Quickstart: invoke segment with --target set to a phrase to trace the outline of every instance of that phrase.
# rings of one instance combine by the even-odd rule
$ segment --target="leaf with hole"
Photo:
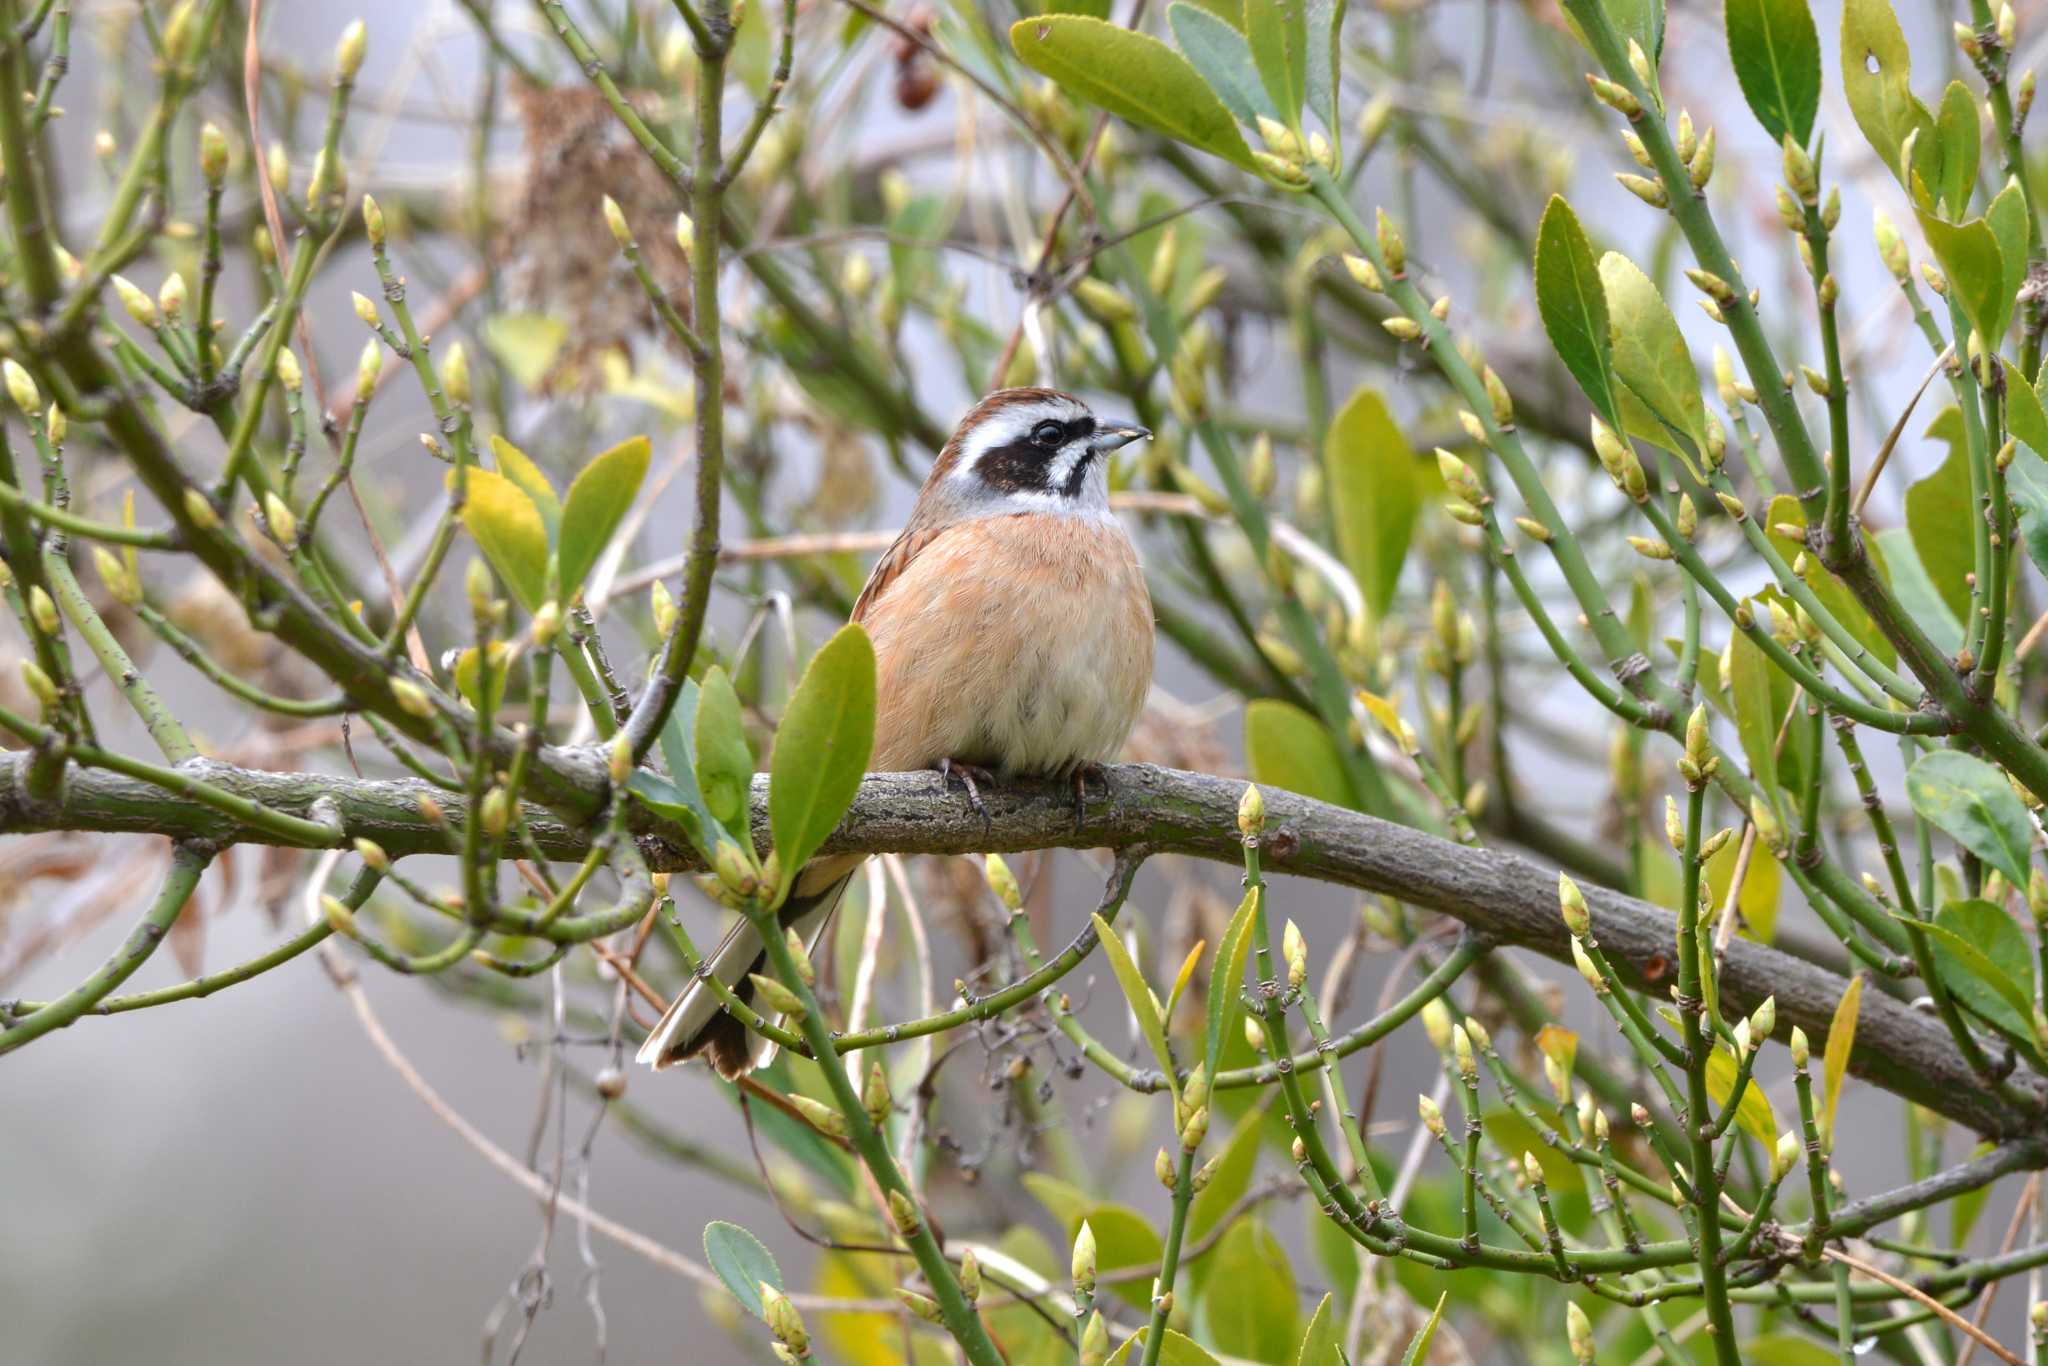
[[[1983,759],[1954,750],[1934,750],[1918,759],[1906,775],[1907,795],[1916,814],[1945,832],[1985,863],[1999,870],[2015,888],[2027,886],[2032,827],[2028,813],[2001,770]]]
[[[770,754],[769,825],[785,884],[835,829],[856,795],[873,747],[876,707],[875,657],[871,642],[860,625],[850,622],[826,642],[808,664],[783,714]]]
[[[1257,171],[1249,149],[1227,109],[1186,59],[1159,40],[1097,19],[1076,15],[1048,15],[1019,21],[1010,28],[1011,44],[1023,62],[1076,97],[1136,124],[1218,156],[1247,171]]]
[[[1911,59],[1909,46],[1888,0],[1844,0],[1840,32],[1840,62],[1845,95],[1857,124],[1874,150],[1895,176],[1901,176],[1900,148],[1911,132],[1920,131],[1925,142],[1933,119],[1910,89]]]

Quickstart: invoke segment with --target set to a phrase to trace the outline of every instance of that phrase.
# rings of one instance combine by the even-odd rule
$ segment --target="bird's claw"
[[[977,778],[983,782],[993,782],[993,774],[986,768],[950,758],[942,758],[936,767],[944,784],[949,785],[951,779],[957,776],[964,787],[970,808],[982,819],[985,836],[992,832],[992,819],[978,792]]]
[[[1092,780],[1100,784],[1106,798],[1114,802],[1114,794],[1105,765],[1098,762],[1090,762],[1075,768],[1072,778],[1074,801],[1074,826],[1076,833],[1081,830],[1085,822],[1088,783]]]

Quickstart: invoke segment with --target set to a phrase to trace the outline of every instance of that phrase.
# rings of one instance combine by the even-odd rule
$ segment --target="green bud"
[[[189,296],[188,289],[181,273],[174,271],[168,275],[159,289],[158,302],[162,314],[166,320],[175,323],[182,318]]]
[[[24,684],[46,712],[54,710],[59,704],[61,697],[59,690],[48,674],[34,660],[24,658],[20,665],[20,674]]]
[[[471,370],[465,347],[459,341],[450,346],[441,367],[441,378],[445,394],[450,401],[459,406],[465,406],[471,401]]]
[[[332,895],[323,895],[320,900],[323,917],[331,932],[353,939],[357,934],[354,912],[342,901]]]
[[[1782,854],[1785,849],[1785,831],[1771,807],[1761,796],[1751,798],[1750,817],[1759,837],[1774,854]]]
[[[1801,1027],[1794,1026],[1789,1037],[1789,1049],[1792,1061],[1796,1069],[1803,1069],[1807,1066],[1810,1054],[1809,1039]]]
[[[37,416],[42,406],[41,396],[35,383],[24,367],[11,357],[0,362],[0,373],[4,373],[5,384],[11,399],[23,415],[32,418]]]
[[[943,1323],[944,1315],[936,1301],[927,1296],[904,1288],[898,1287],[893,1291],[898,1300],[915,1315],[927,1322],[938,1324]]]
[[[1756,1009],[1749,1018],[1753,1040],[1759,1045],[1774,1034],[1776,1021],[1775,995],[1767,997]]]
[[[1081,1223],[1072,1246],[1070,1266],[1072,1284],[1076,1295],[1092,1295],[1097,1285],[1097,1243],[1090,1224],[1084,1219]]]
[[[1383,209],[1377,209],[1376,214],[1376,236],[1381,259],[1388,273],[1396,280],[1404,278],[1406,261],[1405,244],[1399,231]]]
[[[757,998],[776,1013],[791,1016],[802,1016],[805,1012],[803,1001],[797,994],[778,980],[764,974],[749,974],[749,981],[753,984]]]
[[[202,175],[210,186],[217,188],[222,184],[228,167],[229,150],[224,132],[213,121],[206,121],[200,130],[199,158]]]
[[[153,330],[160,326],[161,320],[155,303],[144,291],[127,279],[117,274],[109,277],[118,299],[134,321],[146,328]]]
[[[1782,164],[1786,183],[1802,202],[1809,205],[1817,205],[1819,188],[1816,167],[1809,154],[1788,134],[1784,136],[1782,147]]]
[[[958,1279],[964,1298],[971,1304],[978,1301],[982,1285],[982,1279],[978,1259],[973,1249],[969,1247],[962,1250]]]
[[[395,703],[404,712],[416,718],[424,720],[432,719],[435,714],[434,705],[424,690],[409,680],[402,678],[394,678],[388,684]]]
[[[284,501],[274,492],[267,492],[263,498],[263,509],[265,522],[270,535],[287,553],[296,550],[298,543],[298,526],[295,515]]]
[[[1595,1360],[1595,1345],[1592,1327],[1586,1313],[1574,1302],[1568,1302],[1566,1306],[1567,1333],[1568,1345],[1574,1360],[1580,1366],[1590,1366]]]
[[[123,605],[132,608],[142,601],[142,589],[138,578],[129,571],[124,561],[105,546],[95,545],[91,550],[96,573],[110,596]]]
[[[1614,178],[1622,187],[1643,202],[1654,208],[1662,209],[1668,207],[1669,199],[1665,188],[1660,180],[1619,172]]]
[[[1265,821],[1265,811],[1262,794],[1256,784],[1247,784],[1239,804],[1237,820],[1241,835],[1247,841],[1254,841],[1262,837]]]
[[[1307,953],[1304,939],[1297,925],[1290,919],[1286,922],[1283,932],[1283,958],[1287,965],[1287,979],[1290,987],[1299,988],[1305,983],[1307,975]]]
[[[1192,1152],[1198,1149],[1206,1136],[1209,1124],[1210,1113],[1208,1107],[1205,1105],[1194,1108],[1180,1133],[1181,1144],[1185,1151]]]
[[[1100,1311],[1093,1311],[1084,1327],[1078,1351],[1078,1366],[1105,1366],[1110,1354],[1108,1333]]]
[[[677,245],[685,256],[693,256],[696,248],[694,223],[687,213],[678,213],[676,220],[674,234]]]
[[[1173,1160],[1166,1148],[1160,1147],[1155,1154],[1155,1177],[1163,1188],[1172,1192],[1177,1184],[1177,1170]]]
[[[885,1073],[879,1061],[872,1061],[864,1083],[862,1101],[863,1108],[873,1124],[881,1126],[893,1110],[893,1101]]]
[[[1074,300],[1090,318],[1104,326],[1111,326],[1132,321],[1136,315],[1135,305],[1123,291],[1104,280],[1089,275],[1078,281],[1073,288]]]
[[[1610,987],[1604,976],[1591,958],[1582,940],[1575,938],[1570,941],[1574,963],[1581,975],[1596,995],[1603,996],[1609,993]]]
[[[1788,1131],[1779,1135],[1772,1155],[1770,1176],[1773,1182],[1781,1181],[1795,1168],[1803,1146],[1795,1132]]]
[[[1465,1024],[1461,1023],[1453,1026],[1452,1033],[1453,1056],[1457,1070],[1466,1081],[1476,1081],[1478,1074],[1478,1066],[1471,1038]]]
[[[1384,282],[1377,268],[1365,257],[1353,254],[1345,254],[1342,259],[1346,269],[1355,283],[1369,292],[1380,293],[1384,291]]]
[[[51,597],[41,584],[30,586],[28,601],[30,616],[37,631],[46,636],[55,636],[59,634],[61,625],[58,609]]]
[[[365,57],[367,37],[364,21],[358,18],[346,28],[337,43],[334,61],[337,79],[342,82],[352,81],[360,70]]]
[[[1593,93],[1600,101],[1627,117],[1632,119],[1642,112],[1640,103],[1624,86],[1589,73],[1585,77]]]
[[[985,863],[985,879],[990,889],[1007,911],[1014,914],[1021,910],[1023,902],[1021,889],[1012,871],[999,854],[988,854]]]
[[[800,1094],[789,1093],[785,1098],[803,1119],[820,1132],[830,1137],[843,1138],[849,1133],[845,1116],[836,1108]]]

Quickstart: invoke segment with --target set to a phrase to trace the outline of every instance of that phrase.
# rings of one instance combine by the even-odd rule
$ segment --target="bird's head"
[[[1046,388],[1000,389],[981,400],[961,422],[934,469],[926,490],[959,507],[980,510],[992,505],[1028,510],[1108,514],[1105,455],[1151,433],[1135,425],[1098,419],[1079,398]]]

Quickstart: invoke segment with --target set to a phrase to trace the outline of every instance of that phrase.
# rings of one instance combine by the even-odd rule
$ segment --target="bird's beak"
[[[1097,429],[1091,444],[1091,449],[1099,454],[1112,451],[1139,440],[1147,439],[1152,435],[1149,430],[1135,425],[1115,423],[1102,423]]]

